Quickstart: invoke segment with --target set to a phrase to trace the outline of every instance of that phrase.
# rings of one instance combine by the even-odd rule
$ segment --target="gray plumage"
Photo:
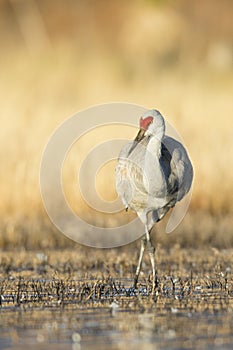
[[[134,285],[136,286],[141,265],[142,258],[146,244],[148,247],[152,266],[153,278],[153,290],[157,283],[157,274],[154,261],[154,250],[150,237],[150,232],[155,222],[161,220],[168,211],[189,192],[192,183],[193,175],[193,168],[187,153],[182,144],[176,140],[170,137],[165,135],[165,124],[164,119],[158,110],[149,110],[143,114],[140,120],[140,129],[134,141],[127,144],[121,150],[117,164],[116,171],[116,189],[121,198],[126,209],[130,208],[135,211],[145,226],[146,233],[142,240],[140,255]],[[149,219],[149,213],[152,214]]]

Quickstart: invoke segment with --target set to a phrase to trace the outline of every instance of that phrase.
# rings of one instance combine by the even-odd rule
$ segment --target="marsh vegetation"
[[[188,1],[84,1],[48,1],[26,0],[0,0],[0,103],[1,113],[0,146],[1,161],[0,176],[0,304],[0,349],[36,348],[41,349],[164,349],[231,349],[233,342],[233,280],[232,275],[233,237],[232,170],[233,166],[232,137],[232,100],[233,76],[231,0]],[[159,224],[152,234],[157,246],[157,262],[159,274],[159,285],[156,295],[151,296],[150,265],[147,256],[144,261],[138,290],[132,290],[132,281],[140,242],[109,250],[101,250],[81,246],[65,237],[54,228],[43,208],[39,188],[39,169],[43,150],[51,134],[64,119],[84,108],[109,101],[131,102],[150,108],[157,108],[178,131],[184,140],[194,165],[195,175],[191,206],[181,225],[170,235],[164,234],[164,223]],[[119,126],[114,129],[101,128],[83,136],[75,145],[64,169],[64,190],[73,210],[94,225],[117,225],[133,216],[132,212],[112,217],[88,210],[77,189],[76,170],[93,146],[111,136],[134,138],[135,129],[126,128],[122,131]],[[96,180],[97,190],[105,200],[113,200],[116,195],[114,184],[114,161],[102,169]]]

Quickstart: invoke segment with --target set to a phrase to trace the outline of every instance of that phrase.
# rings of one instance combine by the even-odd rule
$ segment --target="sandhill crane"
[[[154,223],[160,221],[170,209],[188,193],[191,187],[193,176],[193,168],[184,146],[176,140],[165,135],[165,124],[164,119],[159,111],[153,109],[145,112],[140,119],[140,129],[134,141],[126,144],[122,149],[119,156],[116,168],[116,189],[126,209],[130,208],[137,213],[139,218],[145,226],[145,233],[141,240],[141,246],[138,263],[134,280],[134,288],[136,288],[141,267],[142,260],[145,249],[147,246],[151,263],[153,280],[152,290],[154,291],[158,283],[155,261],[155,248],[151,240],[150,233]]]

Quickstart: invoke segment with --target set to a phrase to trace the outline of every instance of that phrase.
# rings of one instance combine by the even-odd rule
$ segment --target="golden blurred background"
[[[0,228],[0,247],[7,249],[17,247],[33,248],[44,247],[61,247],[74,244],[58,234],[48,219],[42,205],[39,188],[39,169],[43,150],[50,136],[60,123],[80,110],[93,105],[115,101],[132,103],[159,110],[183,137],[195,168],[195,180],[191,205],[188,216],[175,235],[163,238],[166,244],[197,244],[197,236],[200,244],[205,243],[226,247],[233,244],[232,219],[233,206],[232,202],[233,184],[232,178],[233,160],[233,106],[232,102],[233,82],[233,29],[232,18],[233,4],[231,0],[176,0],[95,1],[91,0],[0,0],[0,95],[1,121],[0,136],[1,148],[0,191],[1,195],[0,208],[1,223]],[[110,170],[108,166],[102,177],[107,176]]]

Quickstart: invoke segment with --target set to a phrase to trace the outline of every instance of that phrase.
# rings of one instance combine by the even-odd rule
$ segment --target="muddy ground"
[[[135,245],[118,249],[106,250],[86,248],[59,250],[1,252],[0,273],[1,314],[0,321],[0,349],[21,349],[28,345],[32,348],[41,349],[126,349],[191,349],[195,348],[210,349],[231,349],[233,345],[233,278],[232,273],[233,249],[217,250],[216,248],[186,249],[177,246],[166,250],[158,246],[156,259],[159,273],[159,285],[155,295],[151,295],[150,267],[149,258],[145,256],[139,282],[138,289],[132,289],[133,275],[136,265],[138,252]]]

